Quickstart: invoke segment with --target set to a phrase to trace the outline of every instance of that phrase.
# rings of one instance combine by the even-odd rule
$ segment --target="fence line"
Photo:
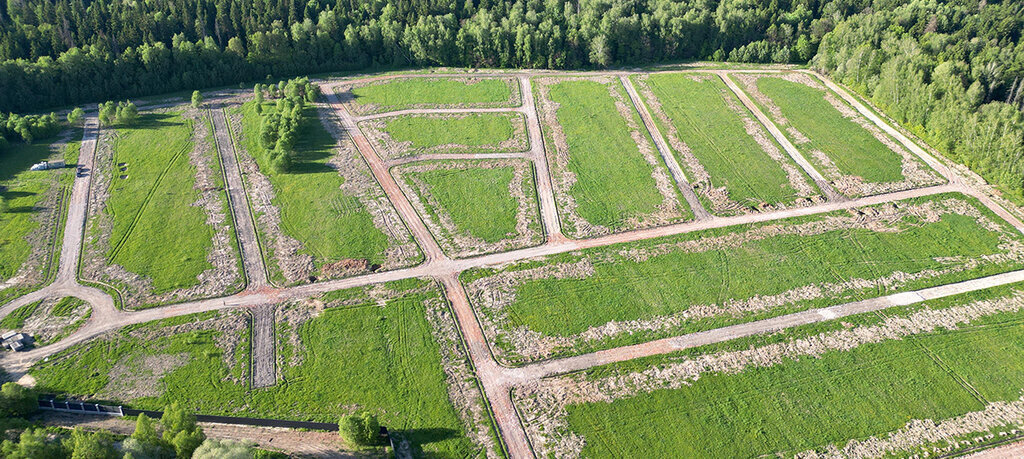
[[[163,416],[163,411],[142,410],[127,408],[123,406],[104,405],[74,401],[59,401],[54,398],[43,396],[37,401],[40,409],[73,413],[118,416],[130,416],[142,414],[155,418],[159,418]],[[241,417],[195,414],[197,422],[205,422],[266,427],[301,428],[317,430],[338,431],[338,424],[332,423]]]

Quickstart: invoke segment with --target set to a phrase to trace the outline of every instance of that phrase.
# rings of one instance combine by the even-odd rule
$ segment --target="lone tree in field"
[[[380,426],[376,415],[364,411],[360,411],[352,414],[343,416],[339,423],[339,434],[346,443],[354,445],[367,446],[371,446],[376,445],[379,441],[379,436]]]
[[[202,105],[203,99],[202,95],[201,95],[200,91],[196,90],[192,93],[191,100],[191,104],[193,108],[198,108]]]

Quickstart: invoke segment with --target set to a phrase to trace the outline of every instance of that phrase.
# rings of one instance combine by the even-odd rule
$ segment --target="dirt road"
[[[252,352],[251,356],[252,362],[252,388],[261,388],[275,385],[277,381],[275,359],[276,355],[275,350],[275,306],[271,304],[263,304],[248,309],[252,318],[251,325]]]
[[[235,232],[239,244],[247,282],[247,289],[257,289],[269,285],[263,258],[261,252],[257,234],[248,199],[234,147],[232,136],[222,107],[209,110],[213,126],[215,142],[223,169],[223,173],[228,194],[228,201],[235,227]]]
[[[548,243],[557,243],[566,240],[561,228],[553,192],[552,180],[548,164],[543,134],[535,104],[531,81],[529,76],[520,76],[519,80],[523,102],[521,110],[526,117],[530,146],[530,154],[533,159],[536,177],[535,179],[541,216]]]
[[[847,198],[835,190],[831,185],[796,148],[774,123],[771,119],[766,116],[749,97],[728,75],[729,72],[720,71],[716,73],[740,100],[743,104],[770,133],[799,167],[812,179],[829,201],[841,201]]]
[[[531,73],[513,73],[520,79],[523,106],[502,111],[518,110],[526,115],[531,145],[530,152],[516,156],[531,158],[535,164],[539,203],[548,241],[541,246],[456,260],[446,257],[388,171],[391,163],[383,162],[357,127],[356,122],[331,91],[326,91],[331,105],[376,178],[425,253],[427,261],[419,266],[279,289],[264,287],[230,296],[183,303],[139,311],[117,311],[111,298],[100,290],[79,285],[75,279],[84,228],[91,174],[75,178],[56,282],[39,291],[23,296],[0,308],[0,317],[17,307],[48,296],[77,296],[93,305],[92,319],[76,332],[58,343],[21,353],[4,353],[0,363],[17,377],[34,362],[127,325],[200,312],[250,306],[254,311],[253,346],[265,351],[253,352],[254,387],[276,382],[273,364],[273,305],[293,299],[307,298],[329,291],[415,277],[430,277],[440,281],[454,310],[471,358],[494,414],[500,433],[512,457],[532,457],[532,451],[509,394],[514,386],[538,378],[634,358],[668,352],[809,323],[1016,282],[1024,282],[1024,270],[969,281],[792,314],[784,316],[516,368],[504,368],[495,361],[458,276],[464,270],[578,250],[723,227],[773,221],[950,192],[960,192],[973,196],[1023,232],[1024,225],[982,192],[968,186],[956,174],[897,132],[893,135],[949,179],[949,184],[849,200],[831,191],[828,202],[819,205],[728,217],[709,216],[695,221],[572,241],[562,236],[530,80]],[[255,229],[241,227],[251,221],[241,180],[223,113],[212,112],[219,153],[224,163],[233,212],[237,208],[238,234],[250,233],[253,244],[242,248],[246,258],[255,250]],[[815,181],[824,180],[781,134],[758,110],[750,109],[805,170]],[[87,119],[80,162],[91,170],[96,148],[96,120],[93,114]],[[628,79],[622,81],[661,151],[664,141]],[[264,277],[250,276],[252,285],[267,285],[261,257],[259,265],[246,262],[246,271],[262,272]],[[884,128],[888,125],[861,106],[850,102],[867,117]],[[727,78],[723,79],[748,107],[753,103]],[[845,98],[850,96],[840,89],[832,88]],[[625,72],[606,72],[621,77]]]
[[[622,74],[619,78],[654,142],[656,147],[676,182],[679,190],[683,195],[694,214],[696,220],[707,220],[713,216],[704,208],[686,177],[682,169],[657,126],[628,76]]]

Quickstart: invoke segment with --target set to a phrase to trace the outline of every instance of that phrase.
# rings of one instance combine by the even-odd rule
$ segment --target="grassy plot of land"
[[[810,161],[815,159],[810,152],[819,150],[829,157],[842,173],[860,177],[867,182],[895,182],[903,180],[900,156],[855,122],[845,117],[825,99],[826,92],[800,83],[768,76],[757,79],[757,88],[775,103],[792,126],[806,136],[811,141],[804,143],[794,142]]]
[[[247,342],[240,340],[233,356],[225,357],[226,349],[216,344],[228,333],[245,336],[231,328],[224,333],[212,325],[185,332],[160,332],[165,328],[217,318],[211,314],[186,316],[124,329],[110,338],[80,345],[36,367],[32,372],[41,387],[58,392],[85,395],[106,394],[107,388],[133,384],[131,380],[113,381],[108,375],[127,362],[145,362],[146,356],[180,360],[153,383],[155,394],[123,401],[140,408],[157,408],[176,400],[195,412],[336,422],[340,416],[359,406],[380,415],[382,425],[410,439],[418,456],[465,457],[474,455],[472,446],[450,401],[438,345],[426,316],[429,301],[445,307],[439,292],[421,280],[389,284],[397,293],[380,302],[357,289],[325,295],[323,299],[333,305],[342,297],[344,306],[331,307],[302,323],[294,330],[285,325],[278,329],[280,381],[276,386],[251,392],[246,379],[248,361]],[[244,323],[242,315],[231,319]]]
[[[13,143],[0,150],[0,193],[5,208],[0,207],[0,283],[14,276],[24,263],[28,260],[33,248],[26,239],[41,227],[38,217],[41,211],[36,207],[42,205],[46,195],[58,181],[64,185],[69,185],[74,176],[74,169],[39,171],[29,171],[30,165],[49,159],[52,154],[49,143],[40,142],[35,144]],[[77,160],[79,142],[68,142],[63,160],[72,165]]]
[[[282,232],[303,244],[302,252],[311,255],[317,267],[344,259],[366,259],[372,264],[382,264],[389,244],[388,238],[375,226],[371,215],[356,196],[351,195],[340,189],[345,179],[328,164],[335,152],[336,142],[319,120],[316,108],[308,107],[298,132],[293,163],[288,172],[274,172],[264,148],[259,144],[260,115],[255,112],[254,104],[250,102],[242,106],[242,144],[258,163],[261,172],[267,176],[273,187],[275,196],[272,202],[280,211]],[[265,112],[276,110],[273,104],[267,103],[262,107]]]
[[[1012,312],[981,318],[958,328],[863,345],[847,351],[831,351],[819,356],[784,361],[766,368],[749,367],[736,374],[705,374],[685,387],[644,393],[606,403],[592,403],[567,406],[568,428],[586,438],[583,457],[607,457],[628,454],[658,457],[671,450],[671,456],[706,457],[751,457],[773,455],[779,451],[790,454],[875,435],[883,437],[914,419],[944,419],[983,409],[987,402],[1019,399],[1024,383],[1024,321],[1024,313]],[[857,323],[871,320],[851,318],[847,321]],[[730,441],[707,441],[712,438],[726,438]]]
[[[514,132],[513,122],[518,120],[502,114],[483,113],[459,117],[404,116],[390,119],[386,123],[384,129],[396,142],[411,142],[411,148],[427,148],[453,144],[468,146],[494,145],[511,139]]]
[[[493,315],[504,331],[523,327],[546,336],[572,337],[578,344],[553,353],[578,353],[586,350],[633,343],[672,333],[690,332],[868,297],[966,279],[1020,268],[1020,264],[1011,260],[983,263],[977,266],[950,264],[949,260],[974,260],[986,255],[1004,253],[1004,238],[1020,239],[1012,231],[993,232],[982,226],[974,217],[948,212],[935,222],[921,222],[914,216],[904,216],[893,224],[895,230],[877,231],[857,226],[842,226],[805,235],[798,233],[751,239],[742,235],[762,225],[716,229],[663,239],[550,257],[543,263],[523,264],[504,273],[515,276],[515,270],[529,269],[551,264],[588,262],[593,265],[593,274],[527,277],[514,281],[507,305],[479,307],[485,315]],[[595,340],[579,338],[586,330],[615,321],[650,321],[685,313],[698,306],[724,311],[716,314],[702,313],[668,328],[637,324],[638,329],[628,333],[614,333]],[[856,280],[879,280],[897,273],[924,274],[922,278],[886,288],[891,282],[862,283]],[[769,226],[806,224],[816,227],[828,215],[780,222]],[[473,281],[495,274],[495,270],[477,270],[462,275],[473,290]],[[664,243],[693,247],[711,240],[706,248],[683,250],[671,248],[651,250]],[[798,293],[799,289],[828,284],[835,286],[816,293]],[[743,240],[740,245],[717,248],[718,241]],[[499,338],[496,343],[514,354],[516,349]],[[743,303],[741,312],[727,313],[725,308]],[[969,200],[984,215],[995,218],[976,201]],[[485,301],[485,292],[474,301]]]
[[[356,111],[363,113],[392,111],[418,107],[445,106],[511,106],[514,94],[512,83],[509,79],[496,78],[395,78],[383,82],[354,87],[351,91]]]
[[[566,81],[551,85],[549,95],[552,102],[559,104],[556,114],[557,120],[564,134],[569,153],[568,168],[575,175],[576,181],[568,191],[578,206],[578,214],[587,222],[617,230],[631,227],[628,222],[657,212],[663,198],[652,175],[652,167],[645,159],[639,148],[606,85],[592,81]],[[623,93],[621,85],[616,82],[613,90]],[[631,110],[629,114],[639,123],[638,116]]]
[[[798,196],[780,163],[768,155],[763,148],[745,129],[743,119],[730,107],[725,98],[731,98],[734,106],[742,106],[717,76],[698,81],[690,75],[675,73],[651,74],[647,82],[679,136],[709,175],[712,188],[725,186],[729,199],[748,206],[763,204],[791,203]],[[686,158],[678,151],[673,151],[681,164],[688,164]],[[663,132],[667,131],[659,118],[654,117]],[[767,135],[765,141],[777,146]],[[792,161],[785,157],[786,164]]]
[[[106,255],[110,262],[122,266],[129,271],[152,279],[154,294],[198,285],[198,275],[212,266],[206,257],[213,245],[212,239],[214,231],[206,222],[206,216],[202,208],[194,205],[200,194],[195,188],[196,171],[189,161],[189,153],[193,147],[193,123],[176,113],[149,113],[141,116],[135,126],[118,128],[113,147],[112,181],[105,211],[114,217],[109,250]]]
[[[513,180],[514,172],[511,168],[475,168],[461,170],[441,169],[412,173],[410,178],[419,178],[425,183],[440,209],[436,208],[426,201],[425,205],[430,213],[436,216],[439,210],[450,216],[456,227],[490,244],[516,235],[516,214],[518,207],[516,200],[508,194],[509,184]]]

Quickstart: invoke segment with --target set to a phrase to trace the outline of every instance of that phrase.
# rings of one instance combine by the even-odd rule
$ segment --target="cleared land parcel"
[[[543,124],[548,160],[552,167],[552,177],[561,219],[568,235],[579,238],[681,221],[691,216],[663,162],[618,79],[610,77],[545,78],[537,78],[538,107]]]
[[[104,130],[97,156],[90,210],[90,221],[84,261],[85,277],[113,285],[121,291],[128,305],[135,306],[230,293],[241,286],[239,257],[224,193],[220,165],[212,147],[210,126],[195,109],[182,111],[162,111],[143,113],[135,125]]]
[[[801,73],[782,73],[778,74],[734,74],[730,77],[741,82],[745,89],[796,146],[840,192],[849,196],[863,196],[941,183],[943,179],[909,151],[869,121],[811,76]]]
[[[729,457],[789,456],[809,450],[841,456],[907,456],[932,448],[955,448],[956,441],[1020,427],[1024,405],[1024,369],[1018,364],[1024,356],[1024,299],[1018,285],[930,301],[926,304],[851,317],[682,353],[592,369],[583,373],[544,380],[517,391],[517,400],[530,422],[527,429],[540,452],[562,457],[599,457],[628,455],[663,456],[665,451],[684,456]],[[710,438],[729,438],[728,442],[706,441]]]
[[[241,164],[245,171],[259,231],[268,260],[271,278],[283,283],[293,283],[321,278],[339,277],[382,269],[391,269],[415,263],[422,257],[408,232],[347,135],[340,132],[340,126],[329,110],[308,106],[299,129],[292,166],[285,172],[277,172],[271,167],[268,154],[259,142],[260,116],[255,110],[254,102],[249,102],[231,114],[231,121],[243,147]],[[264,103],[264,113],[275,110],[274,104]]]
[[[529,162],[521,159],[499,159],[474,161],[441,161],[398,166],[392,172],[445,251],[453,256],[461,257],[525,247],[539,244],[542,240],[532,168]]]
[[[506,268],[468,271],[461,276],[499,359],[517,363],[633,343],[901,291],[951,282],[1020,268],[1024,258],[1021,235],[1005,225],[974,199],[953,194],[769,223],[708,230],[666,238],[607,247],[523,262]]]
[[[377,146],[382,158],[392,159],[424,154],[523,152],[529,149],[529,142],[526,134],[525,121],[521,113],[507,113],[445,114],[405,115],[364,121],[360,123],[362,130]]]
[[[278,313],[278,366],[282,380],[275,386],[250,392],[248,378],[249,348],[246,317],[241,311],[186,316],[125,328],[93,342],[74,347],[31,370],[41,386],[53,391],[129,403],[135,407],[158,408],[174,400],[198,412],[315,420],[335,423],[340,415],[360,408],[376,413],[395,435],[411,443],[414,454],[434,457],[469,457],[494,448],[487,414],[463,350],[449,308],[437,288],[427,281],[410,280],[331,293],[307,303],[291,304]]]
[[[408,109],[427,108],[477,108],[514,107],[521,103],[520,87],[514,78],[480,77],[432,77],[387,78],[365,82],[358,82],[350,86],[343,86],[338,89],[342,99],[354,114],[363,115]]]
[[[678,161],[686,170],[691,183],[704,204],[715,214],[726,215],[775,209],[800,204],[806,205],[822,200],[818,190],[718,77],[712,74],[656,73],[649,76],[634,76],[633,80],[644,98],[660,130],[665,136]]]
[[[3,198],[4,208],[0,208],[0,289],[0,304],[8,291],[17,292],[23,288],[40,283],[49,275],[55,233],[59,231],[59,221],[64,205],[64,198],[68,191],[75,173],[73,168],[42,171],[29,171],[31,165],[44,160],[61,160],[73,165],[77,160],[82,130],[70,129],[65,131],[54,141],[31,144],[15,143],[6,146],[0,153],[0,194]]]

